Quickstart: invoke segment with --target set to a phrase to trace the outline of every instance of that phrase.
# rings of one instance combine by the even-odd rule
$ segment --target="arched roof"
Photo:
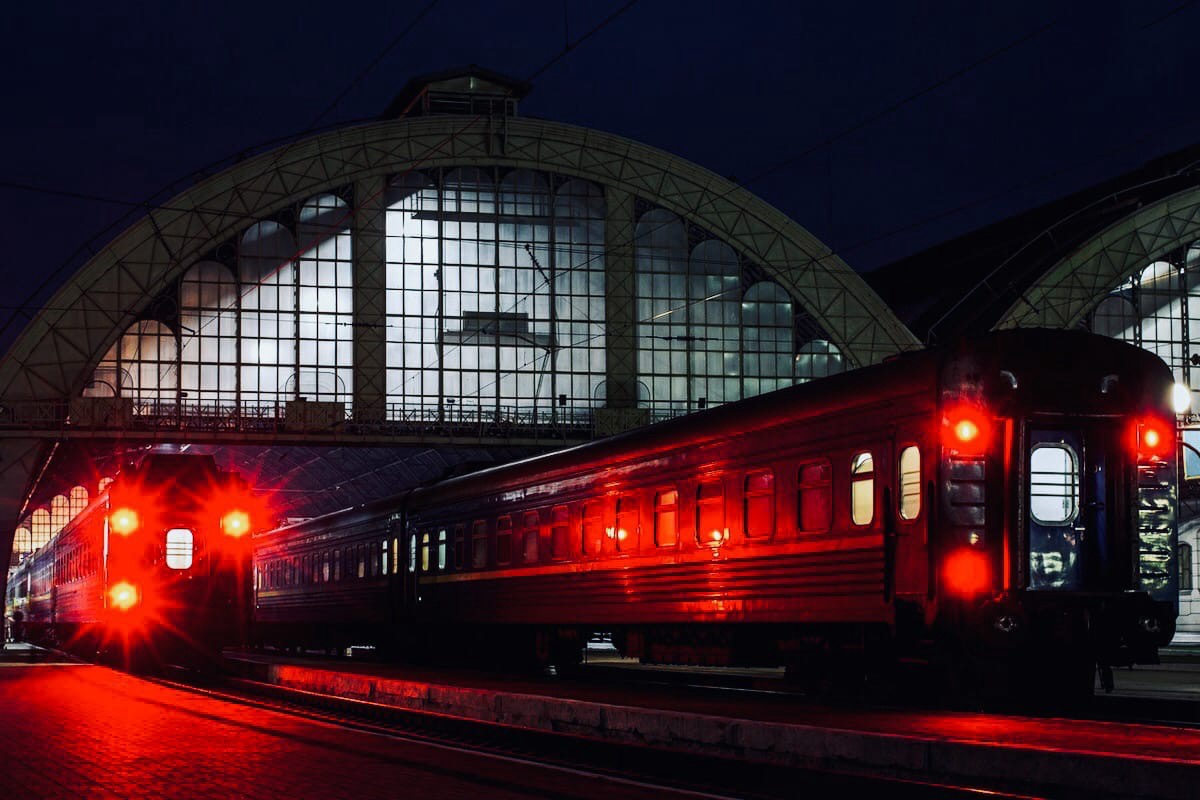
[[[90,260],[62,287],[26,328],[0,365],[0,400],[63,399],[78,392],[105,351],[157,294],[212,248],[289,203],[360,180],[438,166],[490,165],[535,168],[587,179],[657,203],[730,243],[776,278],[823,327],[853,366],[872,364],[896,352],[918,346],[918,342],[879,298],[841,259],[798,224],[736,184],[666,152],[605,133],[563,124],[518,118],[431,116],[350,127],[289,144],[238,164],[194,186],[130,227]]]
[[[1181,246],[1200,238],[1200,187],[1194,187],[1171,195],[1148,205],[1112,224],[1077,247],[1055,263],[1021,294],[996,323],[996,328],[1033,327],[1074,327],[1113,289],[1146,264]]]

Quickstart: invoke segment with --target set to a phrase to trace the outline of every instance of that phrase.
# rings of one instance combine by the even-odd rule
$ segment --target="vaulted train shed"
[[[123,460],[155,446],[211,452],[283,497],[281,514],[298,517],[338,508],[478,464],[518,457],[880,361],[920,343],[860,277],[804,228],[736,184],[666,152],[602,132],[518,115],[527,86],[476,68],[414,80],[379,120],[303,138],[239,160],[153,208],[88,260],[33,317],[0,364],[0,548],[30,549],[45,541]]]

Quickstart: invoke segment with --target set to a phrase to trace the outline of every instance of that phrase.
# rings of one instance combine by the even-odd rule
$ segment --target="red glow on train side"
[[[960,404],[946,409],[942,419],[942,442],[945,447],[961,454],[980,454],[986,452],[990,444],[990,425],[982,409],[971,405]]]
[[[948,557],[945,562],[944,575],[947,588],[955,594],[964,595],[978,594],[989,589],[991,582],[988,560],[985,554],[976,550],[966,549],[959,549]]]

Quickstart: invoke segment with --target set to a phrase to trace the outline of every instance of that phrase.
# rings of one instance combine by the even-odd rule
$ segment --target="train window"
[[[496,559],[498,564],[509,564],[512,559],[512,521],[511,517],[506,515],[498,518],[497,523],[496,546]]]
[[[429,531],[426,531],[421,534],[420,571],[426,574],[430,569],[430,563],[431,537]]]
[[[899,462],[899,516],[905,520],[913,520],[919,515],[921,506],[920,450],[915,446],[908,446],[901,451]]]
[[[465,531],[462,525],[455,526],[454,551],[454,563],[455,569],[463,569],[465,565]]]
[[[326,550],[322,555],[322,563],[321,574],[322,582],[329,582],[331,578],[332,572],[330,557],[330,553]]]
[[[614,536],[618,550],[628,551],[637,550],[640,530],[640,523],[637,498],[633,496],[623,496],[618,499]]]
[[[851,462],[851,518],[855,525],[864,526],[870,524],[874,518],[874,476],[873,455],[868,452],[863,452],[853,455]]]
[[[556,506],[552,512],[551,549],[552,558],[561,560],[569,557],[569,514],[567,506]]]
[[[439,530],[438,534],[437,549],[437,570],[444,571],[447,565],[448,531],[444,528]]]
[[[472,561],[471,566],[474,568],[486,568],[488,560],[488,550],[487,529],[486,522],[482,521],[474,521],[472,528]]]
[[[775,501],[773,473],[767,470],[748,473],[744,482],[743,524],[746,537],[754,538],[771,536],[774,526],[774,509]]]
[[[187,569],[191,567],[193,562],[193,535],[191,530],[180,528],[175,528],[166,531],[166,548],[165,552],[166,564],[170,569]]]
[[[725,510],[723,485],[718,479],[699,483],[697,488],[696,499],[696,535],[697,543],[708,546],[720,543],[725,539],[727,532],[725,521]]]
[[[1193,581],[1193,551],[1191,545],[1187,543],[1182,542],[1177,545],[1177,557],[1179,568],[1179,590],[1182,592],[1191,592],[1194,586]]]
[[[341,580],[342,572],[342,555],[340,549],[335,549],[332,554],[333,570],[333,574],[332,578],[334,582],[338,582]]]
[[[401,571],[400,556],[400,541],[399,537],[393,537],[391,541],[391,552],[392,574],[397,574]]]
[[[417,535],[413,532],[409,537],[408,570],[411,574],[416,571],[417,559]]]
[[[377,549],[373,541],[366,545],[368,551],[370,566],[370,570],[372,577],[378,576],[380,572],[381,562],[385,553],[381,549]]]
[[[536,563],[539,559],[540,518],[537,511],[525,512],[523,530],[523,560],[527,563]]]
[[[1030,511],[1035,522],[1044,525],[1063,525],[1072,521],[1076,516],[1079,498],[1078,461],[1074,449],[1065,443],[1046,443],[1035,445],[1030,456]]]
[[[356,545],[357,563],[357,578],[365,578],[366,574],[366,554],[363,544]]]
[[[389,574],[388,569],[389,565],[388,542],[385,538],[381,543],[381,571],[383,575]]]
[[[581,515],[582,546],[584,554],[595,555],[600,553],[604,534],[603,529],[601,504],[598,500],[584,504]]]
[[[678,542],[677,513],[677,492],[673,490],[663,490],[657,492],[655,496],[654,525],[655,544],[660,547],[675,546]]]

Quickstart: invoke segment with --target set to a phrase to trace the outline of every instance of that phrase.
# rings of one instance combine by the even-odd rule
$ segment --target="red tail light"
[[[248,513],[239,509],[234,509],[225,514],[221,519],[221,527],[223,532],[227,535],[235,538],[243,536],[250,531],[251,523],[250,517]]]
[[[1152,461],[1164,459],[1172,454],[1175,445],[1174,438],[1174,426],[1160,420],[1145,420],[1136,426],[1136,435],[1135,450],[1140,461]]]
[[[968,405],[959,405],[946,409],[942,421],[942,442],[944,446],[959,453],[970,454],[980,454],[987,451],[990,441],[990,426],[982,409]]]
[[[982,552],[964,548],[954,552],[946,559],[944,567],[944,577],[946,588],[954,594],[965,595],[978,594],[988,590],[991,585],[991,577],[987,556]]]
[[[116,533],[126,536],[132,533],[138,529],[140,521],[137,511],[127,506],[123,506],[113,511],[109,517],[109,522],[111,530]]]
[[[139,603],[139,595],[137,587],[126,581],[122,581],[115,584],[110,588],[108,593],[111,606],[123,611],[127,611]]]

